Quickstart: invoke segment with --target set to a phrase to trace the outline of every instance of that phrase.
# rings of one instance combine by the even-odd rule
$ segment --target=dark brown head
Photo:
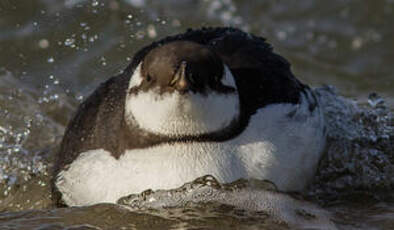
[[[146,91],[155,88],[161,93],[177,91],[181,94],[189,92],[206,94],[208,90],[218,91],[223,93],[235,91],[235,86],[224,85],[221,81],[225,72],[224,65],[220,57],[207,47],[193,42],[185,41],[176,41],[157,47],[149,52],[142,60],[140,72],[142,80],[139,90]]]
[[[179,137],[186,136],[197,136],[215,132],[225,129],[239,117],[239,97],[233,75],[217,54],[208,47],[190,41],[175,41],[157,47],[148,52],[134,71],[130,80],[125,111],[126,121],[136,124],[141,128],[157,134]]]

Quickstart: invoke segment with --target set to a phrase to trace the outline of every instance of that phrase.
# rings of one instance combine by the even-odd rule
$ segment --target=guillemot
[[[241,178],[269,179],[282,191],[301,191],[313,177],[325,143],[324,123],[319,103],[312,90],[293,76],[287,60],[275,53],[270,45],[264,39],[233,28],[203,28],[164,38],[145,47],[136,53],[131,63],[122,74],[111,78],[99,86],[79,107],[75,116],[67,127],[55,164],[55,171],[53,183],[55,197],[65,204],[71,206],[88,205],[103,202],[116,202],[120,197],[150,189],[165,189],[176,188],[198,177],[209,174],[225,184]]]

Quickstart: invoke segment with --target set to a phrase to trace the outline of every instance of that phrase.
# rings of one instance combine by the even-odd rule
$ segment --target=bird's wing
[[[105,149],[112,153],[117,153],[119,146],[118,141],[119,137],[117,136],[122,126],[125,100],[128,84],[127,75],[131,74],[126,72],[119,76],[111,78],[99,86],[79,107],[74,117],[70,122],[67,128],[59,151],[57,155],[57,162],[55,171],[70,163],[82,152],[94,149]]]

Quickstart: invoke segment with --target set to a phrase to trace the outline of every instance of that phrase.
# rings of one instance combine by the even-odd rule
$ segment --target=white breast
[[[68,170],[60,172],[56,185],[63,194],[63,200],[69,205],[87,205],[102,202],[115,202],[122,196],[143,191],[147,189],[167,189],[177,187],[202,175],[210,174],[216,177],[220,182],[230,182],[240,178],[247,178],[268,179],[275,183],[279,189],[285,191],[302,189],[314,175],[324,143],[323,126],[322,117],[318,108],[311,114],[308,110],[308,105],[305,99],[311,95],[304,95],[301,105],[285,104],[270,105],[260,110],[252,117],[247,129],[236,138],[226,142],[214,143],[215,142],[193,143],[165,144],[145,149],[132,150],[128,151],[117,160],[104,150],[100,149],[82,153],[70,166]],[[297,110],[293,116],[288,116],[288,112]]]
[[[137,126],[141,129],[157,134],[161,134],[169,136],[190,135],[209,133],[221,130],[226,127],[234,120],[239,117],[239,97],[237,93],[225,94],[218,93],[214,91],[210,91],[208,95],[202,96],[201,94],[190,93],[183,96],[177,91],[161,95],[156,92],[157,89],[152,89],[146,92],[138,92],[138,94],[129,94],[126,96],[125,111],[125,119],[128,124],[132,126]],[[139,85],[143,81],[140,73],[141,63],[135,71],[129,84],[129,90]],[[225,65],[225,69],[222,79],[222,84],[236,88],[236,86],[232,75],[229,69]]]

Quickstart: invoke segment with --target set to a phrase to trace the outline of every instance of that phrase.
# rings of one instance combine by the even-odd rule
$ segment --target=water
[[[296,2],[267,0],[250,2],[231,0],[174,1],[130,0],[115,1],[79,0],[49,1],[0,0],[0,211],[0,229],[168,229],[200,228],[209,229],[251,229],[326,228],[334,225],[340,229],[394,229],[394,200],[391,195],[394,186],[393,117],[390,112],[394,106],[394,71],[391,63],[394,58],[393,32],[391,23],[394,19],[394,2],[390,0],[364,2],[349,0],[320,1],[302,0]],[[182,32],[189,27],[213,26],[215,25],[232,25],[267,38],[276,51],[289,60],[297,77],[312,86],[335,85],[341,97],[334,93],[334,89],[325,87],[317,90],[325,109],[329,132],[327,150],[313,184],[301,194],[282,194],[262,187],[253,191],[263,200],[282,200],[285,205],[281,212],[271,212],[264,205],[254,208],[241,206],[232,200],[225,204],[206,202],[194,204],[172,203],[172,207],[164,208],[131,210],[125,206],[106,204],[77,208],[52,208],[48,187],[51,164],[67,123],[78,105],[99,83],[121,71],[130,61],[135,51],[144,45],[167,35]],[[219,190],[218,194],[234,195],[254,204],[256,200],[247,193],[237,193]],[[310,207],[309,211],[300,211],[296,207]],[[277,198],[263,199],[270,195]],[[274,211],[282,206],[276,204]]]

